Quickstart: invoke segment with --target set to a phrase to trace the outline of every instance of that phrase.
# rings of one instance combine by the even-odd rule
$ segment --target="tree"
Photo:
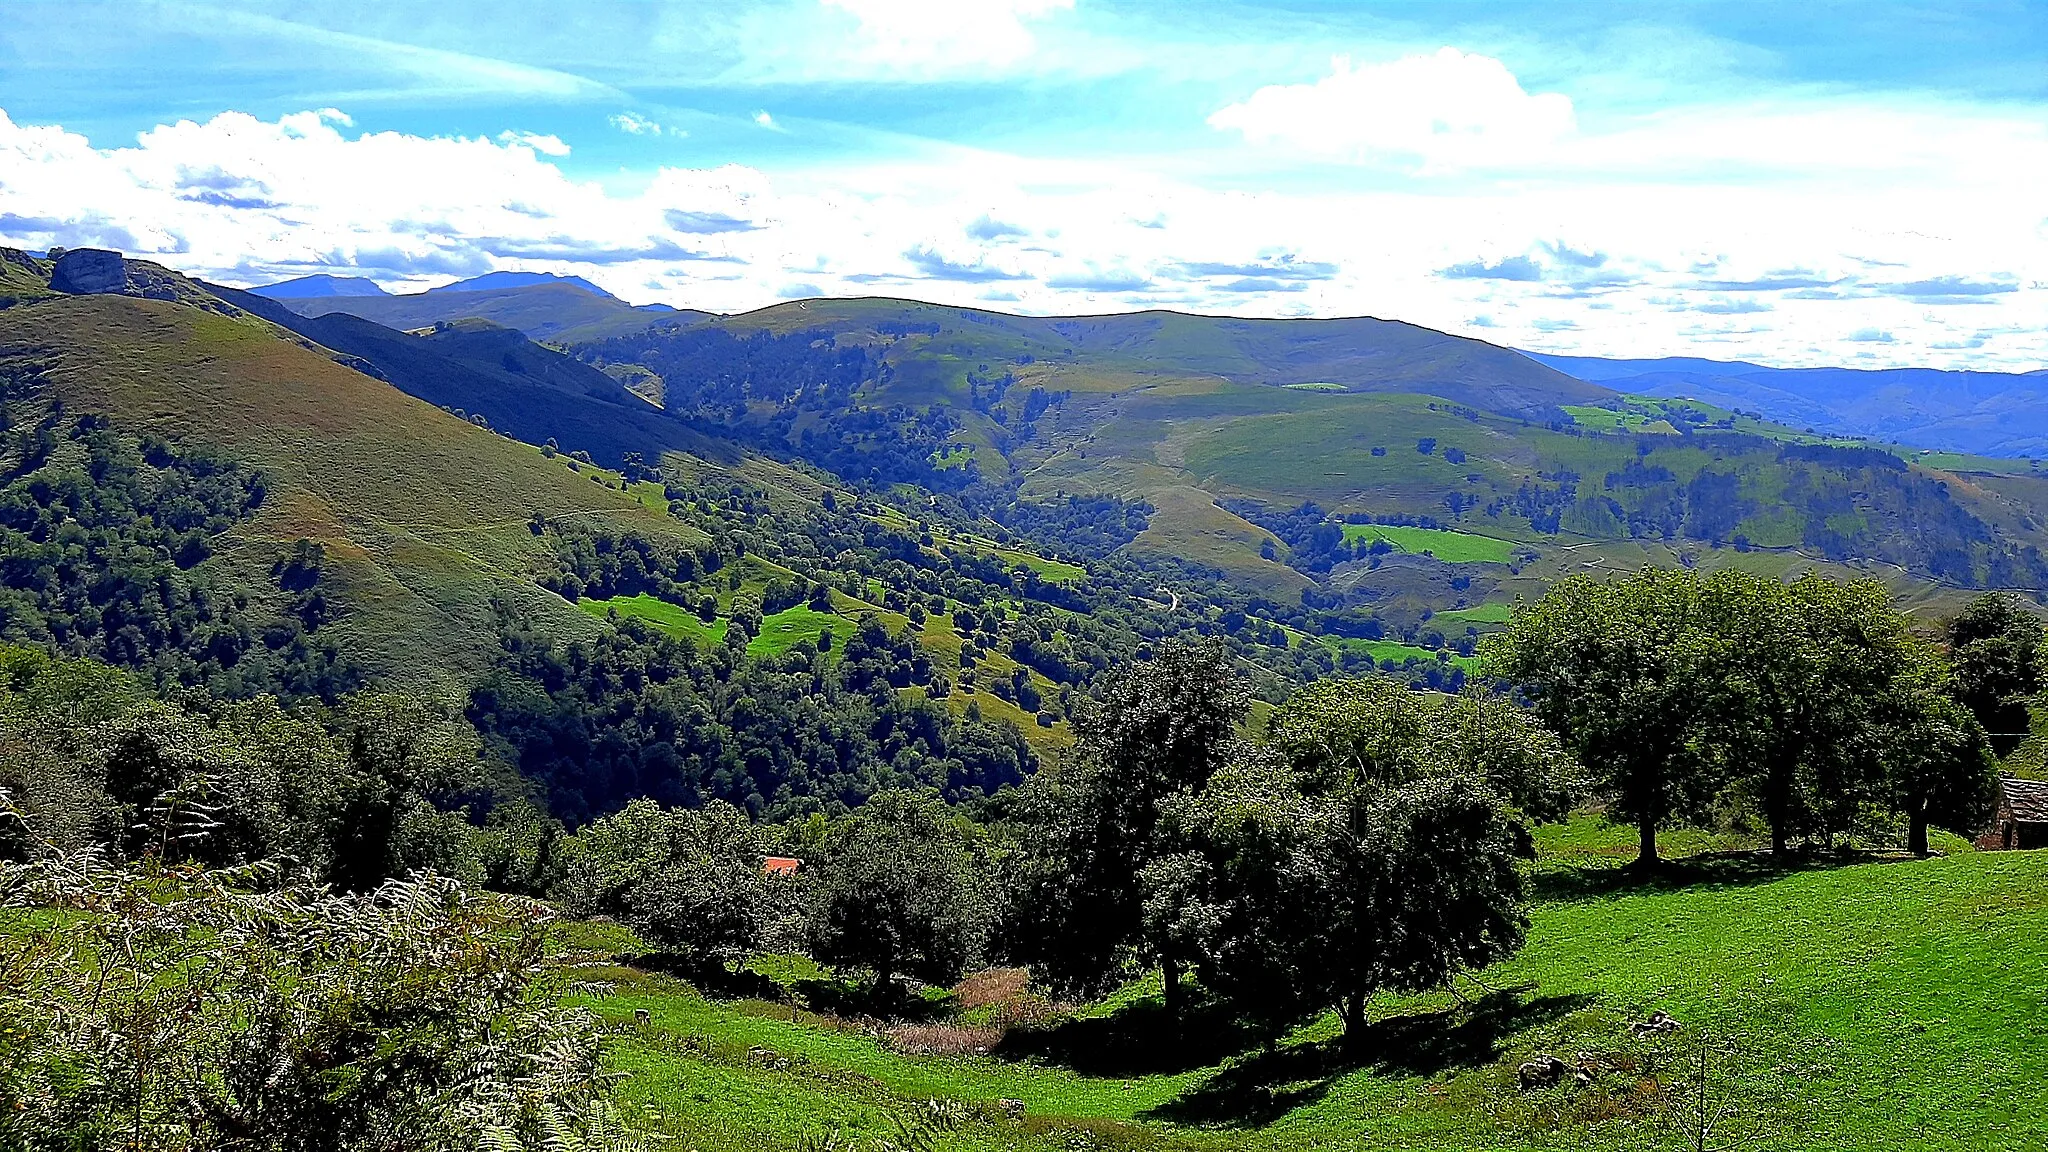
[[[463,815],[451,810],[464,795],[482,791],[481,747],[475,729],[437,700],[408,693],[361,693],[345,701],[333,724],[346,751],[346,779],[329,816],[336,831],[332,882],[347,891],[371,891],[388,878],[422,870],[477,877],[482,863],[474,858]]]
[[[1730,573],[1708,582],[1702,605],[1708,624],[1726,639],[1726,666],[1710,672],[1721,706],[1712,745],[1719,753],[1725,778],[1750,790],[1771,829],[1774,853],[1784,853],[1794,835],[1831,839],[1847,828],[1859,806],[1883,791],[1883,711],[1898,679],[1912,666],[1918,646],[1883,586],[1867,579],[1844,584],[1811,573],[1790,585],[1765,577]]]
[[[2007,594],[1985,594],[1972,602],[1946,626],[1956,681],[1956,695],[1989,734],[1994,753],[2007,756],[2031,728],[2030,703],[2043,687],[2040,664],[2043,633],[2041,618]]]
[[[1057,774],[1041,775],[1026,802],[1026,843],[1011,878],[1005,933],[1012,954],[1034,965],[1041,977],[1068,991],[1099,987],[1117,972],[1127,953],[1157,963],[1162,971],[1168,1008],[1177,1013],[1182,1001],[1181,977],[1194,957],[1180,937],[1157,930],[1166,920],[1144,913],[1148,892],[1165,878],[1154,864],[1183,850],[1172,825],[1162,823],[1163,809],[1176,799],[1198,794],[1233,755],[1250,696],[1220,644],[1159,644],[1151,660],[1107,679],[1097,700],[1074,716],[1078,739],[1073,756]]]
[[[1380,990],[1418,991],[1443,986],[1459,971],[1480,968],[1519,949],[1527,929],[1520,859],[1530,853],[1527,829],[1488,778],[1489,769],[1541,799],[1562,791],[1550,774],[1567,769],[1553,739],[1536,726],[1506,720],[1475,698],[1445,699],[1375,679],[1320,682],[1298,692],[1277,711],[1268,729],[1274,747],[1287,759],[1306,795],[1300,839],[1311,867],[1302,870],[1307,894],[1283,901],[1281,914],[1293,922],[1294,977],[1310,1003],[1336,1006],[1350,1036],[1361,1034],[1369,1001]]]
[[[822,858],[810,864],[810,934],[813,956],[827,965],[868,971],[878,992],[891,993],[898,974],[935,984],[954,984],[981,956],[987,933],[987,901],[981,875],[958,817],[936,797],[904,791],[881,792],[852,814],[827,838]]]
[[[1727,666],[1728,641],[1710,628],[1701,604],[1703,585],[1731,579],[1725,571],[1704,578],[1689,570],[1645,569],[1631,576],[1602,581],[1580,575],[1558,582],[1538,602],[1518,612],[1513,622],[1484,648],[1485,667],[1491,675],[1517,683],[1541,719],[1587,769],[1596,788],[1608,797],[1611,812],[1637,826],[1641,840],[1638,868],[1657,865],[1657,832],[1671,821],[1700,815],[1715,791],[1710,741],[1721,703],[1716,697],[1721,669]]]
[[[562,847],[562,876],[555,890],[558,897],[576,915],[609,915],[629,924],[655,946],[697,970],[732,963],[767,945],[788,898],[778,890],[782,882],[764,874],[761,831],[745,813],[729,803],[713,800],[701,810],[665,809],[644,798],[570,836]]]
[[[1577,798],[1582,770],[1534,715],[1505,698],[1472,687],[1454,696],[1415,690],[1389,679],[1371,676],[1354,679],[1327,679],[1298,690],[1267,726],[1268,738],[1304,776],[1305,787],[1326,789],[1345,779],[1366,777],[1397,784],[1445,769],[1480,778],[1532,820],[1555,820],[1567,813]]]
[[[1881,731],[1891,806],[1904,814],[1908,826],[1907,849],[1921,857],[1929,853],[1928,829],[1931,824],[1968,837],[1983,827],[1991,815],[1997,783],[1997,767],[1989,740],[1971,710],[1957,700],[1953,678],[1933,653],[1923,653],[1912,669],[1895,683]]]

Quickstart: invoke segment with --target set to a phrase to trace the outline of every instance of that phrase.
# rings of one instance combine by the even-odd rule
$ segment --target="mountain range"
[[[1660,398],[1638,384],[1657,372],[1726,372],[1754,366],[1542,362],[1513,350],[1389,320],[1247,320],[1158,312],[1086,317],[1028,317],[885,298],[799,301],[735,316],[648,312],[557,280],[393,296],[278,298],[193,281],[149,262],[81,249],[55,261],[0,251],[0,368],[16,383],[15,429],[44,427],[55,412],[100,414],[119,434],[186,445],[261,469],[271,493],[248,520],[215,539],[212,561],[258,606],[281,595],[266,573],[303,539],[324,548],[333,613],[322,628],[382,676],[421,666],[461,678],[491,663],[497,603],[572,635],[593,622],[553,590],[563,527],[747,557],[741,587],[761,590],[824,564],[846,611],[907,615],[913,572],[863,560],[865,587],[821,557],[797,562],[811,532],[1012,573],[1021,593],[1098,616],[1120,610],[1227,615],[1271,668],[1309,659],[1423,661],[1416,675],[1463,670],[1456,647],[1562,575],[1655,563],[1877,577],[1907,603],[1952,606],[1980,587],[2048,588],[2048,481],[2030,461],[1943,456],[1821,434],[1709,401]],[[763,536],[765,514],[814,525]],[[706,589],[680,585],[656,595],[693,605]],[[410,308],[397,328],[360,312]],[[722,605],[739,593],[721,576],[708,587]]]
[[[1619,359],[1527,353],[1531,358],[1572,375],[1626,393],[1665,398],[1692,398],[1818,432],[1932,449],[2006,457],[2048,457],[2048,370],[2019,374],[1927,369],[1775,368],[1749,363],[1687,358]]]

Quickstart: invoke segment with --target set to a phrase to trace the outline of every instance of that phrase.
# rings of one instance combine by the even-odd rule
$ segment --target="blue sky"
[[[402,291],[498,267],[579,272],[627,299],[734,311],[803,295],[888,294],[1046,314],[1158,307],[1249,315],[1382,315],[1538,350],[1614,355],[1686,354],[1780,362],[2040,368],[2048,357],[2048,5],[2020,3],[1115,3],[1096,0],[776,0],[766,3],[178,3],[6,0],[0,45],[0,244],[106,244],[238,284],[322,271],[363,273]]]

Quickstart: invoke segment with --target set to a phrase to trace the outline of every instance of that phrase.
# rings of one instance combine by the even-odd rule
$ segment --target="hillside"
[[[232,289],[208,285],[217,296],[335,351],[357,359],[359,367],[428,403],[485,418],[491,428],[530,445],[555,440],[564,452],[582,450],[601,460],[618,464],[629,451],[648,461],[658,461],[664,452],[683,451],[715,458],[731,458],[733,449],[653,406],[608,375],[529,339],[517,331],[482,320],[441,321],[415,332],[401,332],[341,311],[303,317],[278,302]]]
[[[638,531],[684,541],[700,539],[688,530],[526,446],[480,428],[353,370],[260,320],[114,294],[56,298],[0,310],[0,369],[69,411],[106,414],[118,429],[207,447],[263,471],[270,490],[250,519],[232,530],[212,563],[243,574],[250,586],[301,538],[323,544],[341,605],[324,630],[370,671],[401,681],[447,681],[482,670],[496,646],[491,598],[505,596],[570,633],[589,630],[589,618],[538,587],[532,578],[549,567],[550,549],[528,530],[531,518]]]
[[[657,308],[639,308],[569,281],[551,280],[501,287],[445,288],[404,295],[294,297],[285,302],[301,315],[318,316],[341,312],[400,330],[424,328],[440,322],[477,318],[517,330],[536,341],[567,342],[593,340],[642,330],[653,324],[702,319],[708,314]]]
[[[1296,603],[1307,590],[1373,606],[1411,635],[1424,615],[1532,593],[1565,572],[1656,563],[1735,564],[1784,574],[1809,568],[1881,578],[1912,602],[1980,586],[2045,588],[2043,517],[2010,484],[1987,482],[1977,461],[1889,452],[1706,404],[1631,399],[1490,345],[1384,321],[1250,321],[1160,313],[1081,318],[1036,318],[883,299],[813,301],[573,346],[574,355],[612,374],[662,378],[668,410],[750,433],[768,450],[793,452],[826,469],[972,493],[993,486],[1028,504],[1082,493],[1145,503],[1153,511],[1130,551],[1205,566],[1272,603]],[[1482,536],[1511,549],[1506,562],[1448,562],[1426,555],[1396,561],[1344,546],[1345,523],[1413,524]],[[886,422],[893,440],[863,447],[860,464],[828,454],[854,433],[851,413]]]
[[[1622,360],[1531,354],[1532,358],[1584,379],[1624,392],[1671,398],[1691,398],[1730,408],[1752,411],[1778,422],[1826,433],[1936,449],[2003,457],[2048,456],[2048,371],[2022,374],[1924,369],[1772,368],[1748,363],[1682,358]]]
[[[706,1152],[750,1149],[892,1130],[938,1101],[955,1126],[946,1147],[1044,1149],[1090,1146],[1137,1150],[1565,1147],[1603,1149],[1688,1148],[1678,1133],[1696,1115],[1697,1044],[1708,1041],[1708,1093],[1739,1103],[1721,1138],[1735,1142],[1762,1128],[1778,1148],[1979,1149],[1990,1132],[2011,1147],[2048,1138],[2042,1101],[2043,1049],[2028,1022],[2048,967],[2032,943],[2047,926],[2048,854],[2003,852],[1778,874],[1735,858],[1698,858],[1657,888],[1613,887],[1603,866],[1573,867],[1576,852],[1622,850],[1585,819],[1546,835],[1552,889],[1589,888],[1537,906],[1527,951],[1452,997],[1379,1003],[1370,1051],[1346,1055],[1325,1019],[1265,1052],[1212,1032],[1175,1045],[1146,1027],[1157,996],[1136,988],[1075,1015],[1009,1031],[990,1054],[917,1054],[917,1044],[990,1044],[999,1030],[905,1026],[879,1036],[769,1000],[707,1000],[673,979],[613,966],[591,970],[622,985],[596,1008],[624,1029],[609,1054],[661,1130]],[[1526,1094],[1516,1088],[1516,1065],[1540,1052],[1594,1055],[1595,1082]],[[1671,1039],[1633,1039],[1626,1022],[1666,1010],[1683,1024]],[[991,1016],[973,979],[956,996],[969,1021]],[[652,1024],[633,1029],[633,1010],[648,1010]],[[1022,1102],[1010,1116],[996,1102]]]

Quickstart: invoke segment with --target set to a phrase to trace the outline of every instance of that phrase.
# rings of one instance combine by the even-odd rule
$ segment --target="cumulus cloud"
[[[1175,264],[1170,272],[1181,278],[1228,277],[1261,279],[1275,281],[1308,281],[1332,279],[1342,271],[1337,263],[1305,260],[1291,253],[1283,253],[1248,262],[1185,261]]]
[[[670,228],[678,232],[693,234],[717,234],[758,230],[760,225],[751,220],[716,211],[692,211],[680,209],[668,209],[663,214],[663,219]]]
[[[2017,284],[2008,280],[1986,281],[1953,275],[1946,275],[1908,282],[1873,285],[1873,290],[1884,294],[1904,297],[1923,303],[1980,301],[1984,298],[2017,292],[2019,288]]]
[[[1858,343],[1889,344],[1894,342],[1895,338],[1892,332],[1874,327],[1865,327],[1856,330],[1845,337],[1848,341]]]
[[[1571,99],[1559,93],[1530,94],[1500,60],[1447,47],[1433,54],[1408,56],[1389,62],[1355,65],[1347,56],[1334,59],[1330,75],[1311,83],[1267,86],[1209,116],[1208,123],[1217,129],[1235,131],[1254,144],[1286,144],[1318,156],[1355,161],[1393,160],[1436,171],[1518,162],[1540,154],[1576,127]]]
[[[1150,277],[1128,270],[1091,270],[1084,272],[1070,273],[1052,276],[1046,282],[1050,287],[1075,290],[1091,293],[1127,293],[1150,289],[1154,284]]]
[[[501,268],[581,274],[624,298],[734,313],[792,297],[881,291],[1044,314],[1121,310],[1140,303],[1240,315],[1380,315],[1449,330],[1481,330],[1501,345],[1613,355],[1673,355],[1706,338],[1749,360],[1812,365],[1872,351],[1882,362],[2031,370],[2048,361],[2048,290],[2030,270],[2048,265],[2036,188],[2020,175],[2047,168],[2048,150],[2007,152],[2017,176],[1912,168],[1909,192],[1868,192],[1864,179],[1812,186],[1556,183],[1477,177],[1454,196],[1392,176],[1332,190],[1219,188],[1118,159],[956,152],[782,169],[661,167],[600,184],[519,132],[437,137],[361,130],[332,108],[263,119],[240,113],[158,126],[115,148],[58,127],[17,124],[0,111],[0,244],[120,247],[223,282],[247,284],[321,271],[369,275],[399,291]],[[1769,328],[1702,324],[1770,311]],[[1862,328],[1892,336],[1890,343],[1845,338]],[[2010,335],[1959,348],[1993,328]]]

